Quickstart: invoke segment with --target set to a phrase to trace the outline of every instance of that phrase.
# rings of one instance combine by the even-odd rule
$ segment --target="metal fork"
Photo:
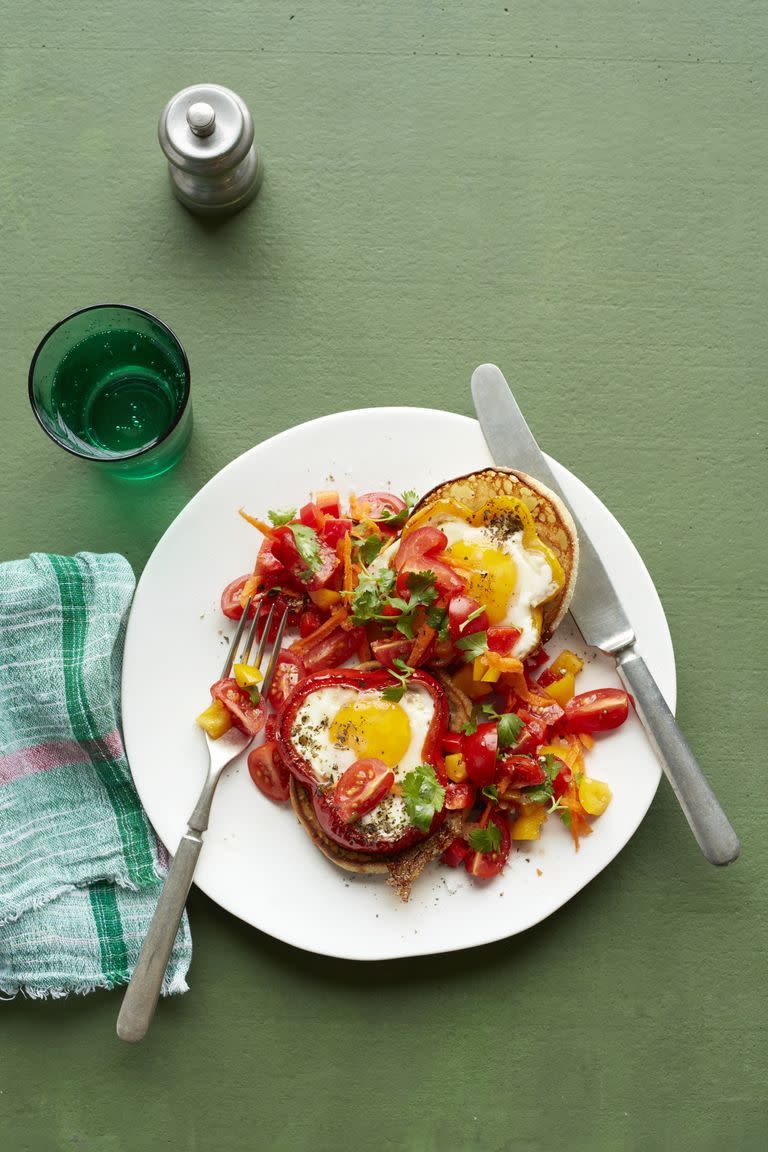
[[[138,960],[123,1000],[117,1022],[117,1035],[126,1042],[137,1042],[144,1037],[154,1014],[164,976],[175,940],[209,820],[212,800],[223,769],[251,745],[254,739],[233,726],[218,739],[212,740],[206,733],[209,755],[209,769],[201,792],[172,862]],[[261,689],[262,698],[266,698],[273,680],[288,613],[287,608],[279,620],[271,655]],[[229,677],[251,606],[249,598],[229,648],[220,679]],[[253,663],[260,669],[277,603],[274,599],[265,621]],[[256,610],[239,658],[239,663],[248,663],[260,620],[260,610]]]

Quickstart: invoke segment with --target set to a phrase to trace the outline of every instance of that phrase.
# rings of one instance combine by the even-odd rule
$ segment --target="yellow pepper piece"
[[[575,693],[575,681],[573,672],[566,672],[561,678],[548,685],[544,689],[545,692],[563,708],[573,697]]]
[[[570,673],[574,675],[581,671],[584,666],[584,661],[571,651],[566,649],[561,652],[552,662],[550,666],[552,670],[560,676]]]
[[[249,664],[239,663],[234,665],[233,671],[236,682],[241,688],[247,689],[258,685],[263,679],[263,675],[258,667]]]
[[[445,757],[445,768],[449,779],[455,783],[459,783],[465,780],[468,774],[463,756],[459,753],[450,754]]]
[[[472,510],[464,503],[449,499],[447,500],[439,500],[427,506],[411,516],[401,532],[401,539],[403,539],[418,527],[441,516],[448,516],[465,520],[470,522],[473,515]]]
[[[472,700],[477,700],[486,696],[492,692],[492,684],[487,682],[475,681],[473,677],[473,665],[466,664],[451,678],[454,686],[460,690]]]
[[[480,655],[473,660],[472,671],[473,680],[488,683],[495,683],[499,678],[501,673],[499,669],[491,668],[486,660],[484,655]]]
[[[309,592],[309,597],[316,606],[322,609],[328,609],[339,603],[341,599],[340,593],[329,589],[318,589]]]
[[[547,818],[547,812],[546,805],[542,803],[523,806],[520,814],[511,825],[510,832],[512,840],[536,840],[540,838],[542,826]]]
[[[215,699],[196,719],[197,724],[214,740],[222,736],[232,725],[230,714],[221,701]]]
[[[584,776],[578,786],[578,794],[581,805],[588,814],[594,816],[599,816],[605,811],[611,800],[612,796],[611,790],[606,783]]]

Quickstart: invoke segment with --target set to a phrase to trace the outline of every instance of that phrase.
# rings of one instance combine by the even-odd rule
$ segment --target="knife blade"
[[[500,369],[494,364],[482,364],[472,374],[471,387],[477,417],[495,463],[525,472],[557,493],[572,513],[579,540],[577,583],[569,610],[586,642],[615,657],[620,678],[634,697],[637,714],[705,857],[717,866],[730,863],[740,855],[740,843],[641,655],[635,649],[635,635],[618,594],[586,530],[572,509],[531,431]]]

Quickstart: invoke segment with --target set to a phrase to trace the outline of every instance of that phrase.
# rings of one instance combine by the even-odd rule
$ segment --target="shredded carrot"
[[[342,606],[329,616],[316,630],[305,637],[297,639],[292,646],[292,650],[299,651],[312,646],[316,643],[323,639],[332,632],[343,622],[347,614],[346,606]]]
[[[342,555],[343,563],[343,591],[350,593],[355,585],[355,575],[352,563],[352,543],[351,538],[348,533],[343,539]]]
[[[259,582],[258,577],[254,574],[249,577],[244,584],[239,597],[240,604],[244,609],[248,600],[255,592]]]
[[[482,654],[483,658],[489,667],[505,673],[522,673],[523,669],[523,665],[521,661],[513,657],[508,656],[504,656],[497,652],[489,650]]]
[[[402,789],[401,785],[396,782],[394,782],[390,790],[390,793],[396,796],[402,796]]]
[[[239,508],[239,515],[249,523],[256,528],[265,536],[271,538],[274,534],[274,528],[270,525],[252,516],[246,512],[244,508]]]
[[[551,706],[553,703],[552,698],[542,693],[537,693],[529,688],[524,675],[522,671],[512,671],[505,674],[505,683],[512,688],[516,696],[522,700],[540,706]]]
[[[425,622],[419,629],[416,635],[410,655],[409,662],[411,667],[417,667],[424,657],[435,635],[435,629]]]
[[[589,733],[579,733],[579,739],[585,748],[589,750],[593,748],[595,743],[594,737]]]

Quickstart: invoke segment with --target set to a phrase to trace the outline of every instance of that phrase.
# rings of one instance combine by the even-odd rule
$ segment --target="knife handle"
[[[725,865],[737,859],[741,850],[740,842],[676,722],[643,658],[631,646],[617,653],[617,671],[627,690],[634,696],[637,712],[662,767],[676,795],[694,835],[706,859],[716,865]]]

